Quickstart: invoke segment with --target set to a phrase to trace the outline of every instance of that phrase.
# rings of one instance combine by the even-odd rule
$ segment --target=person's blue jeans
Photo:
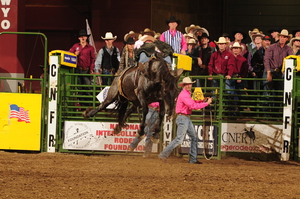
[[[104,76],[102,78],[102,85],[107,85],[111,85],[112,82],[114,78],[113,76],[112,77]],[[102,72],[102,74],[108,75],[113,75],[111,71],[110,71],[103,69]],[[109,84],[109,80],[110,80],[110,84]]]
[[[146,156],[150,155],[150,154],[152,150],[153,143],[151,139],[151,137],[154,133],[154,129],[153,129],[156,123],[159,118],[158,112],[157,111],[150,108],[149,107],[146,117],[146,125],[144,130],[147,137],[146,136],[145,145],[145,150],[144,155]],[[131,144],[130,145],[131,148],[136,148],[141,140],[143,140],[139,137],[135,137]]]
[[[166,159],[177,146],[182,143],[186,134],[188,134],[191,144],[190,142],[189,162],[193,163],[197,162],[197,138],[194,126],[191,121],[189,117],[182,115],[178,115],[176,119],[177,129],[177,134],[174,140],[166,147],[164,149],[159,155],[160,158],[165,159]]]

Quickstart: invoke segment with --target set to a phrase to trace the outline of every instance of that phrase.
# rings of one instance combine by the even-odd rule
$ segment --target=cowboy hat
[[[199,37],[198,37],[200,41],[202,38],[208,38],[206,39],[210,40],[209,36],[205,33],[204,33]]]
[[[262,38],[266,35],[259,33],[255,33],[257,34],[253,34],[251,37],[252,42],[256,37],[260,36]]]
[[[148,28],[145,28],[147,29],[143,29],[145,30],[140,33],[143,35],[148,34],[152,36],[153,37],[154,37],[156,33],[154,33],[156,32]]]
[[[181,22],[181,21],[176,19],[176,17],[175,16],[171,16],[169,20],[166,20],[166,23],[167,25],[172,22],[176,22],[179,26]]]
[[[283,30],[279,33],[279,36],[284,36],[289,38],[290,40],[292,36],[287,32],[289,31],[285,29],[281,29]]]
[[[77,37],[85,36],[89,37],[91,35],[88,35],[86,30],[82,29],[81,29],[78,34]]]
[[[219,40],[214,42],[217,44],[225,43],[225,44],[230,42],[226,41],[225,37],[219,37]]]
[[[183,37],[187,37],[194,38],[194,35],[192,33],[188,33],[183,35],[185,36]]]
[[[294,41],[300,41],[300,37],[296,37],[292,38],[288,44],[288,46],[292,47]]]
[[[182,81],[182,82],[179,83],[179,86],[182,87],[187,84],[192,84],[196,82],[197,81],[191,81],[190,77],[184,77]]]
[[[139,40],[144,42],[149,41],[155,42],[153,41],[157,40],[153,37],[149,35],[146,35],[142,36]]]
[[[188,27],[185,27],[185,30],[187,34],[189,33],[192,28],[192,30],[196,29],[200,29],[201,27],[197,25],[192,24]]]
[[[135,44],[135,42],[133,38],[134,37],[130,37],[123,43],[128,44]]]
[[[138,40],[139,35],[140,34],[133,31],[128,32],[130,33],[125,34],[124,39],[124,41],[127,41],[128,38],[131,37],[135,40]]]
[[[260,32],[258,28],[255,28],[251,31],[250,29],[248,32],[250,38],[252,39],[252,35],[255,34],[259,34],[257,33],[263,34],[263,33],[261,30]]]
[[[244,46],[241,46],[239,42],[234,42],[233,45],[230,45],[230,49],[235,48],[241,48],[242,51],[244,48]]]
[[[104,40],[116,40],[117,36],[114,36],[113,38],[113,34],[110,32],[106,32],[105,37],[101,37],[103,36],[100,37]]]
[[[196,42],[195,39],[191,38],[193,39],[189,39],[187,43],[188,44],[195,44],[196,46]]]
[[[201,28],[197,28],[193,30],[194,35],[195,34],[199,31],[202,31],[202,33],[206,33],[209,37],[209,33],[207,29],[202,27]]]

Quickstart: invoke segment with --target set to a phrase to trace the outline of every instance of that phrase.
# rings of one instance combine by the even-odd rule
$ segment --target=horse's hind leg
[[[95,109],[93,108],[87,108],[82,114],[84,118],[89,118],[95,116],[99,111],[103,110],[109,105],[114,102],[118,99],[118,79],[120,78],[115,78],[115,79],[112,84],[108,91],[106,99]]]

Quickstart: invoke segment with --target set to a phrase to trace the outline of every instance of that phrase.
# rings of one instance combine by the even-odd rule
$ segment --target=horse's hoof
[[[82,114],[83,118],[88,119],[89,117],[88,118],[87,114],[85,110]]]
[[[137,133],[136,132],[136,137],[142,140],[143,139],[145,138],[145,135],[141,135]]]
[[[158,144],[159,143],[159,139],[154,139],[156,138],[151,137],[151,141],[155,144]]]

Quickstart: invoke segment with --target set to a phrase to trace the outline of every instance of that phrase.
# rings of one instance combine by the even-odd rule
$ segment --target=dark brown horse
[[[159,116],[160,118],[159,123],[155,125],[153,138],[158,139],[161,125],[165,112],[169,116],[171,116],[173,112],[175,104],[175,99],[178,93],[177,84],[179,78],[183,71],[184,70],[172,71],[177,74],[177,77],[172,75],[163,59],[159,58],[154,58],[145,65],[131,68],[123,73],[120,77],[115,78],[109,90],[105,101],[101,103],[97,109],[89,108],[83,112],[83,117],[87,118],[92,117],[100,111],[105,109],[107,106],[113,102],[117,102],[118,120],[118,124],[113,131],[117,134],[126,126],[126,118],[133,112],[139,108],[142,108],[142,119],[140,125],[140,130],[139,135],[144,136],[145,119],[148,112],[148,104],[155,102],[159,102],[160,106]],[[131,106],[127,109],[129,102],[132,102]]]

